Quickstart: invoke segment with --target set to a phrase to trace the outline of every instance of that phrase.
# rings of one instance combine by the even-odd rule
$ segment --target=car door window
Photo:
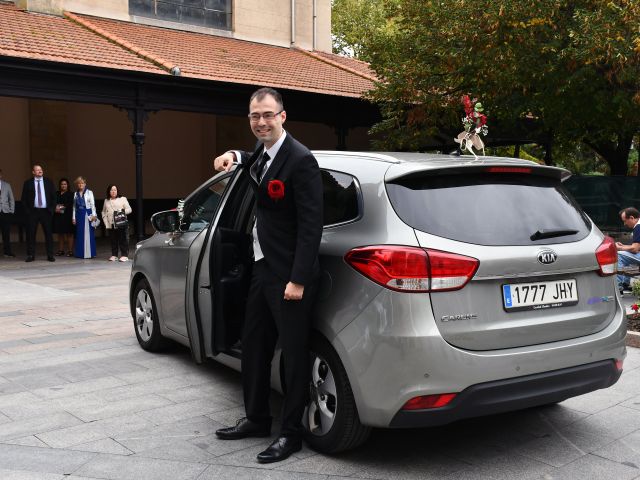
[[[350,175],[344,173],[322,169],[321,174],[323,185],[323,212],[324,216],[323,221],[324,228],[355,221],[359,219],[361,215],[361,196],[359,184],[355,178]]]
[[[211,222],[230,179],[232,175],[227,175],[213,182],[199,191],[185,206],[183,220],[183,229],[187,231],[200,231],[206,229]]]

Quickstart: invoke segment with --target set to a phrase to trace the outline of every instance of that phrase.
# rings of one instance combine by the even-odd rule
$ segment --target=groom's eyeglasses
[[[281,110],[277,112],[266,112],[262,114],[256,113],[249,113],[248,117],[252,123],[260,122],[260,118],[262,118],[266,121],[273,121],[276,116],[276,115],[280,114],[284,111],[282,110]]]

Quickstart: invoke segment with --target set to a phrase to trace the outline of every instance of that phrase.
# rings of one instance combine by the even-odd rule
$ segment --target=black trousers
[[[42,226],[45,238],[47,257],[53,257],[53,242],[52,227],[53,215],[47,208],[33,208],[28,214],[27,243],[27,256],[35,256],[35,246],[36,234],[38,223]]]
[[[279,339],[284,361],[284,377],[286,389],[282,410],[281,436],[302,436],[302,418],[308,397],[309,385],[309,336],[311,324],[310,314],[317,290],[317,282],[305,286],[302,301],[283,300],[286,283],[269,270],[265,261],[261,260],[254,264],[242,338],[242,373],[245,407],[247,418],[255,423],[270,424],[272,419],[269,405],[271,369],[271,362],[276,344]]]
[[[111,247],[112,256],[118,256],[118,247],[121,253],[120,256],[128,257],[129,247],[128,226],[124,228],[116,228],[108,229]]]
[[[3,250],[4,254],[11,254],[10,234],[10,230],[11,220],[14,214],[0,212],[0,228],[2,232],[2,236]]]

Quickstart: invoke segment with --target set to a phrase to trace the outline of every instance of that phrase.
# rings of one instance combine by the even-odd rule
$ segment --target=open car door
[[[190,338],[194,359],[197,363],[221,353],[239,356],[239,344],[253,260],[251,242],[254,196],[249,184],[249,177],[238,172],[234,176],[207,235],[199,257],[193,292],[193,312],[188,323],[190,327]]]
[[[232,173],[221,173],[201,186],[185,200],[180,229],[165,247],[166,252],[162,259],[164,269],[172,272],[172,281],[163,292],[166,296],[167,308],[177,329],[184,329],[183,335],[188,336],[193,359],[198,363],[202,363],[206,355],[203,346],[203,325],[197,313],[198,297],[202,288],[209,294],[210,286],[208,280],[203,281],[200,274],[202,259],[212,233],[213,228],[223,209],[234,177]],[[178,293],[184,297],[178,299]]]

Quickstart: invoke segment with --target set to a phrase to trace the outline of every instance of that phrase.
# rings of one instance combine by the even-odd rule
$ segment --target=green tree
[[[385,12],[371,18],[384,18],[384,28],[375,27],[372,34],[359,36],[358,48],[353,51],[369,63],[380,79],[370,98],[381,105],[384,120],[374,129],[385,134],[387,148],[422,149],[436,141],[451,145],[451,135],[461,128],[461,95],[470,93],[478,97],[486,107],[491,122],[488,139],[521,135],[546,143],[553,139],[554,149],[568,151],[583,142],[606,160],[612,174],[626,175],[629,152],[634,134],[640,131],[640,55],[640,0],[504,0],[488,2],[461,0],[376,0],[371,3]]]
[[[333,48],[334,53],[365,59],[367,52],[366,46],[374,36],[384,36],[390,31],[394,30],[396,8],[401,0],[332,0],[332,26]]]

